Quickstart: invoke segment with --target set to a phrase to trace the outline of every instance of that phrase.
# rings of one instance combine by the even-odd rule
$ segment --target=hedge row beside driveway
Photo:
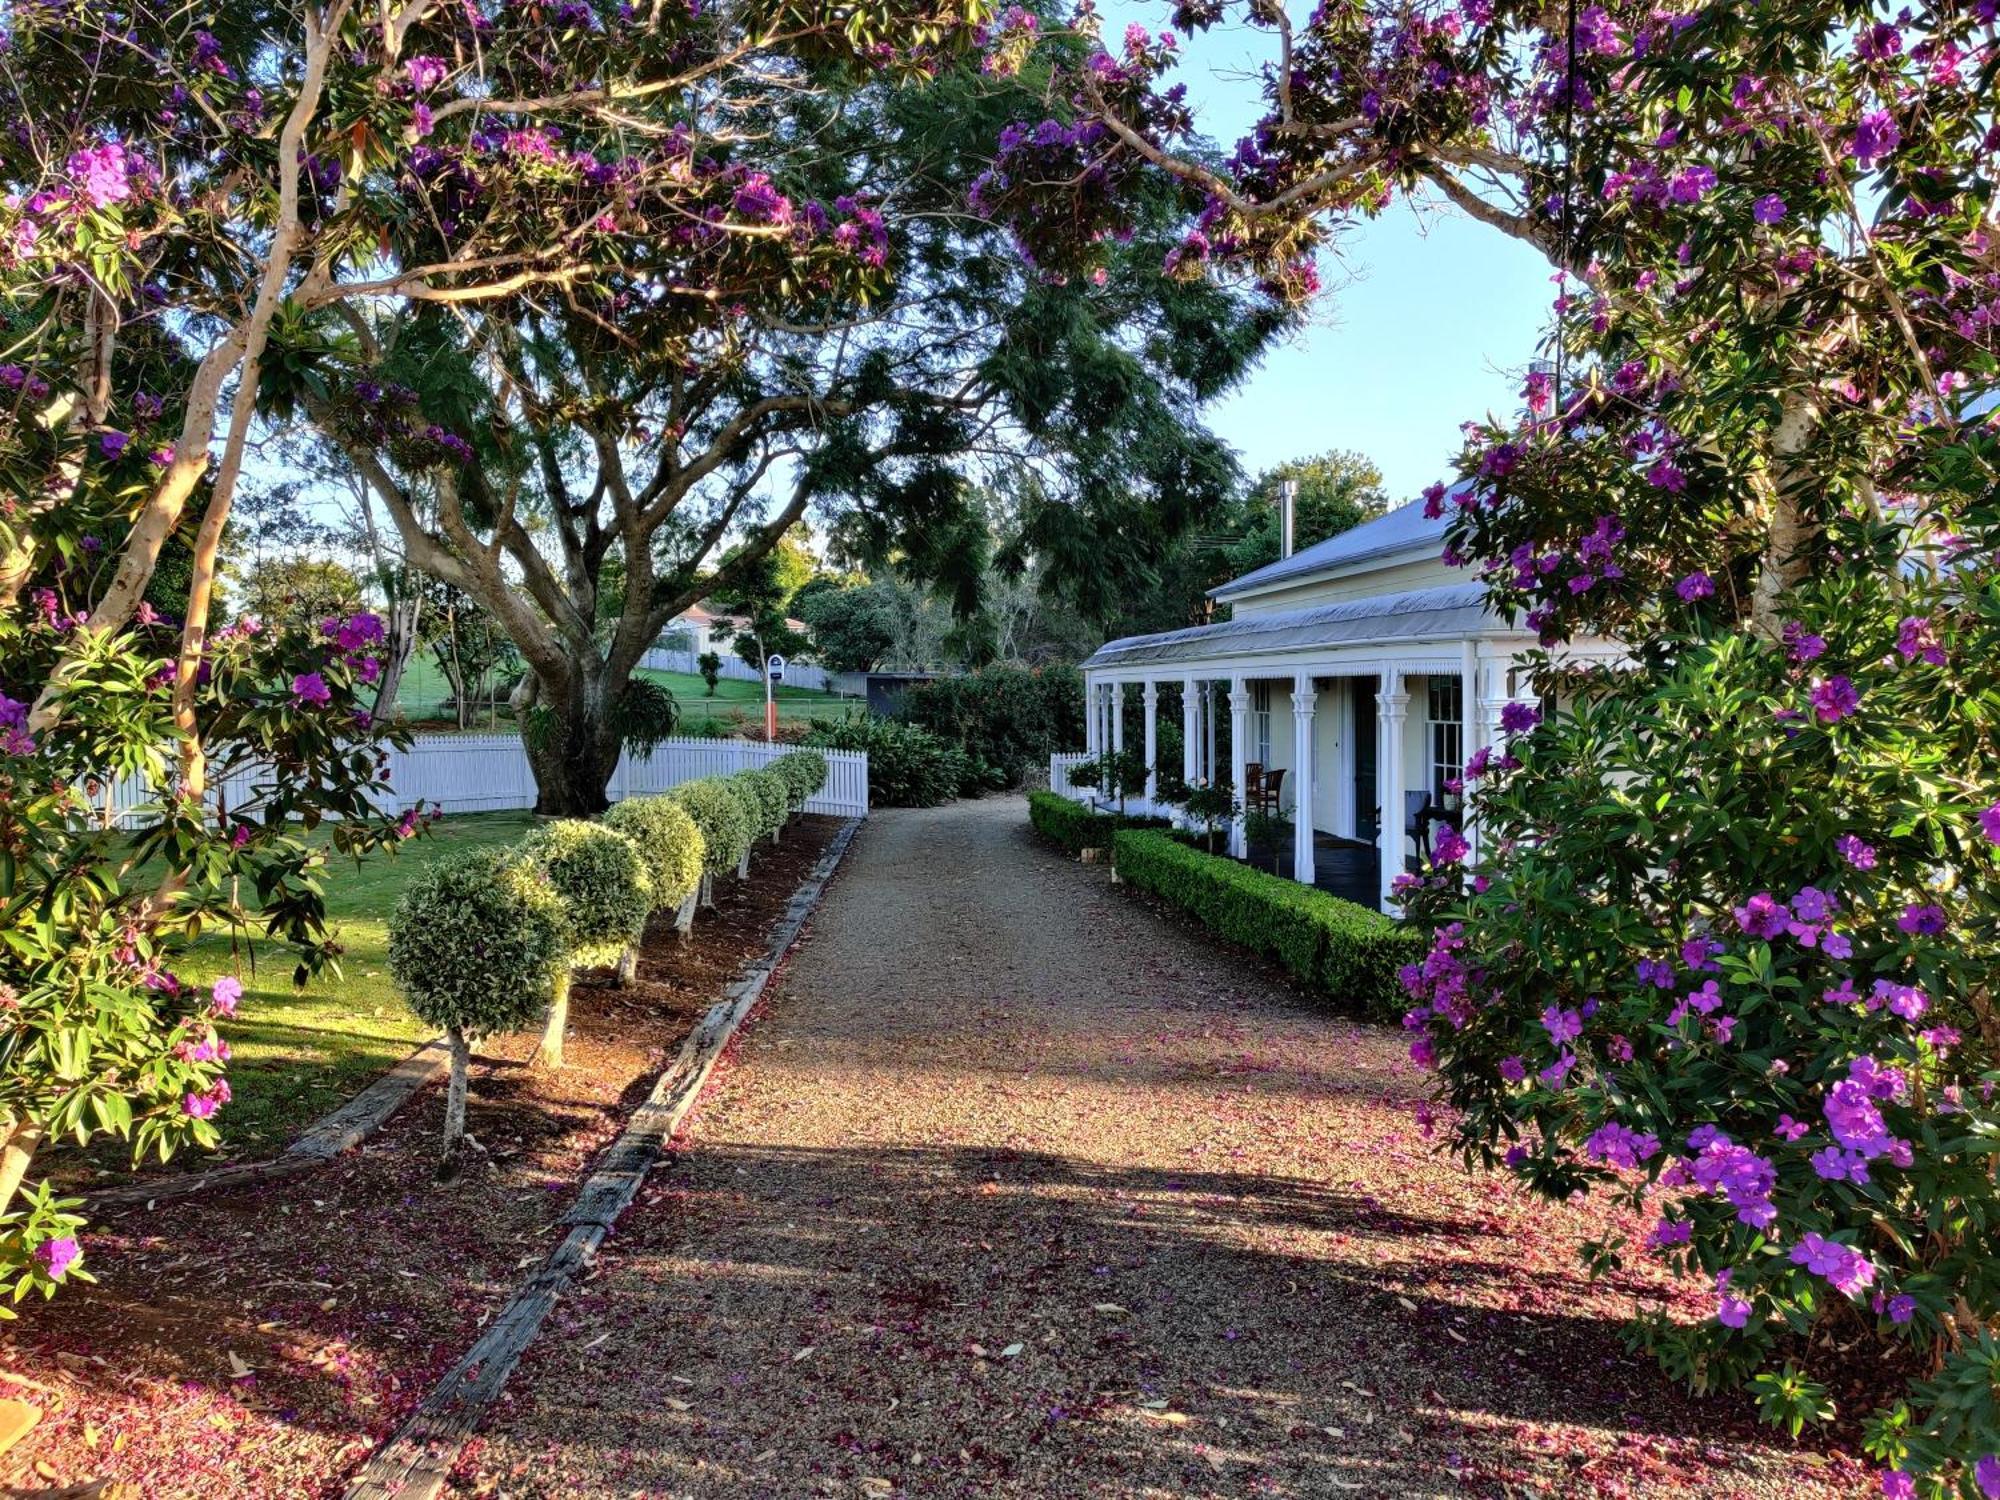
[[[1161,832],[1127,829],[1114,834],[1114,865],[1120,878],[1190,913],[1221,937],[1276,960],[1301,981],[1324,992],[1337,1003],[1378,1021],[1397,1022],[1408,1002],[1397,973],[1404,965],[1422,961],[1424,942],[1418,934],[1382,914],[1324,892],[1188,846]]]
[[[1039,834],[1073,853],[1080,853],[1086,849],[1111,847],[1113,836],[1121,829],[1159,830],[1170,826],[1166,820],[1155,817],[1126,816],[1113,813],[1102,813],[1054,792],[1033,791],[1028,796],[1031,827]]]

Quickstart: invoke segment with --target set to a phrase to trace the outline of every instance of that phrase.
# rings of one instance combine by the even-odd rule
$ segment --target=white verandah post
[[[1293,755],[1295,783],[1294,806],[1294,880],[1310,886],[1316,878],[1313,818],[1314,790],[1314,719],[1316,707],[1316,690],[1313,677],[1307,672],[1294,675],[1292,697],[1294,737]]]
[[[1201,698],[1205,685],[1190,676],[1182,681],[1183,781],[1192,786],[1202,775],[1199,765]]]
[[[1377,698],[1381,747],[1378,757],[1378,783],[1380,802],[1378,841],[1381,909],[1393,913],[1392,894],[1395,878],[1404,873],[1405,819],[1403,804],[1405,715],[1409,698],[1400,668],[1385,667],[1381,678],[1382,688]]]
[[[1478,840],[1469,816],[1471,786],[1464,779],[1464,768],[1483,741],[1479,697],[1479,668],[1477,642],[1469,637],[1462,644],[1461,671],[1461,718],[1460,811],[1457,816],[1459,830],[1470,846],[1467,856],[1468,864],[1476,857]]]
[[[1086,755],[1095,758],[1100,752],[1100,716],[1102,697],[1102,685],[1093,677],[1086,676],[1086,734],[1085,749]]]
[[[1247,811],[1244,804],[1245,785],[1247,778],[1247,721],[1250,704],[1250,696],[1245,678],[1239,674],[1232,676],[1228,699],[1231,715],[1231,787],[1236,809],[1230,825],[1229,847],[1231,855],[1240,859],[1247,857]]]
[[[1159,791],[1157,759],[1158,755],[1158,683],[1149,677],[1144,681],[1142,693],[1143,715],[1143,749],[1146,768],[1144,795],[1147,812],[1153,811]]]

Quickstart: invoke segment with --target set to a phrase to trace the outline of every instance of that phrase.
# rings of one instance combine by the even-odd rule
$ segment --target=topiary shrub
[[[802,810],[806,802],[825,786],[829,771],[829,764],[823,752],[808,747],[791,751],[772,762],[769,768],[786,779],[794,811]]]
[[[1329,995],[1340,1006],[1379,1021],[1392,1022],[1401,1016],[1404,1000],[1399,971],[1423,957],[1423,935],[1382,914],[1317,889],[1190,847],[1164,833],[1127,829],[1113,835],[1115,866],[1120,878],[1189,912],[1221,937],[1276,959],[1300,981]]]
[[[560,819],[533,830],[519,845],[522,855],[543,871],[559,899],[567,962],[553,986],[548,1022],[538,1060],[560,1068],[568,1009],[571,969],[613,964],[639,939],[653,904],[652,889],[644,858],[632,838],[602,823]]]
[[[684,806],[665,795],[630,798],[610,808],[602,819],[605,825],[630,837],[638,847],[651,880],[654,911],[677,909],[681,914],[681,927],[684,932],[703,871],[704,841],[699,827]]]
[[[1036,833],[1072,853],[1080,855],[1086,850],[1110,848],[1115,832],[1125,828],[1167,829],[1170,825],[1165,818],[1125,816],[1113,813],[1101,813],[1058,793],[1037,790],[1028,794],[1030,824]]]
[[[758,832],[775,838],[789,816],[791,802],[789,785],[784,776],[767,767],[737,773],[736,780],[749,789],[759,804]]]
[[[731,788],[726,777],[697,778],[674,787],[666,796],[681,805],[695,822],[704,840],[703,879],[703,904],[712,904],[712,883],[715,875],[738,867],[746,855],[755,831],[740,794]]]
[[[566,934],[559,896],[540,870],[517,852],[470,850],[440,858],[406,888],[391,914],[388,959],[391,973],[411,1010],[424,1022],[445,1030],[452,1055],[445,1124],[445,1172],[452,1170],[463,1139],[470,1037],[515,1029],[530,1021],[567,969]]]

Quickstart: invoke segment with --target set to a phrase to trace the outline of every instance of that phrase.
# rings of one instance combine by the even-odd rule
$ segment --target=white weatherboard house
[[[1086,756],[1125,748],[1134,735],[1156,769],[1160,689],[1180,688],[1184,778],[1245,786],[1248,765],[1285,772],[1277,793],[1282,814],[1315,836],[1291,838],[1291,876],[1385,908],[1392,881],[1416,856],[1418,834],[1456,802],[1446,788],[1479,746],[1498,743],[1502,712],[1509,701],[1536,701],[1519,655],[1536,644],[1533,633],[1487,609],[1483,585],[1441,559],[1446,520],[1426,518],[1420,500],[1285,557],[1211,592],[1234,612],[1228,622],[1110,641],[1083,663],[1089,707]],[[1218,712],[1230,714],[1230,766],[1215,766]],[[1050,770],[1054,789],[1069,792],[1065,771],[1082,756],[1057,756]],[[1246,819],[1240,816],[1230,830],[1230,853],[1247,857]],[[1608,642],[1570,647],[1577,657],[1616,656]],[[1127,726],[1127,695],[1138,700],[1140,725]],[[1158,777],[1154,770],[1141,811],[1154,807]]]

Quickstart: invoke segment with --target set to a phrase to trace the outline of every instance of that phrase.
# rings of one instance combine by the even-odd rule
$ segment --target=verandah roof
[[[1084,669],[1192,663],[1253,653],[1306,651],[1319,647],[1515,636],[1521,632],[1485,607],[1485,586],[1471,582],[1340,601],[1294,610],[1259,614],[1214,625],[1123,638],[1107,643],[1083,663]]]

